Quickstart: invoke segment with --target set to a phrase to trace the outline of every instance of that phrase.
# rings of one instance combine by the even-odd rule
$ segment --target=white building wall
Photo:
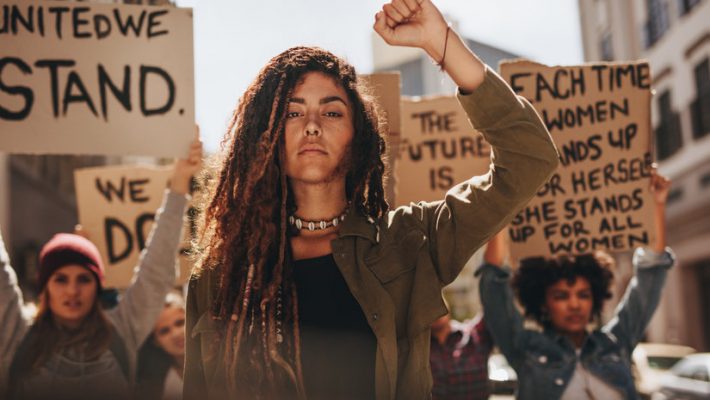
[[[693,139],[690,106],[696,98],[694,67],[710,55],[710,41],[707,37],[710,24],[710,0],[704,0],[686,15],[680,15],[679,0],[663,0],[668,13],[669,28],[650,49],[645,46],[645,28],[647,17],[647,0],[579,0],[586,61],[600,60],[600,45],[604,32],[611,32],[613,39],[613,55],[616,60],[648,59],[654,78],[653,88],[657,94],[670,90],[673,111],[679,113],[683,146],[674,154],[659,164],[661,172],[673,179],[673,190],[682,190],[683,194],[678,200],[669,204],[667,214],[668,240],[678,258],[678,264],[670,271],[660,306],[647,331],[649,340],[689,344],[700,348],[710,346],[702,324],[708,313],[703,308],[703,296],[708,296],[699,285],[701,261],[710,259],[710,187],[701,185],[701,178],[710,174],[710,135],[697,139]],[[657,127],[659,120],[658,101],[652,101],[652,125]],[[605,7],[611,10],[610,15],[600,9]],[[606,17],[609,21],[598,21]]]

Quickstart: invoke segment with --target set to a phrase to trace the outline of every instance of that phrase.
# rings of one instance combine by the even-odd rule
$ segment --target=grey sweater
[[[103,399],[128,398],[135,375],[137,351],[150,333],[159,314],[164,306],[164,298],[175,282],[175,264],[188,196],[167,192],[158,214],[145,248],[141,254],[133,281],[115,308],[105,313],[124,343],[128,354],[130,383],[126,381],[119,365],[112,353],[108,350],[97,359],[86,362],[81,353],[62,350],[51,356],[47,363],[23,382],[18,382],[18,387],[24,398],[44,398]],[[15,273],[11,266],[4,244],[0,235],[0,393],[5,391],[10,366],[16,350],[30,327],[33,320],[23,312],[23,301]]]

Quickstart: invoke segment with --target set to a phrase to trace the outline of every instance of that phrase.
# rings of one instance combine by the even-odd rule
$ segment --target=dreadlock
[[[354,212],[374,218],[380,218],[388,209],[383,187],[385,145],[375,104],[364,92],[351,65],[327,51],[310,47],[293,47],[271,59],[247,89],[232,116],[222,146],[223,150],[205,202],[198,271],[214,270],[219,278],[218,290],[211,310],[212,316],[227,324],[221,339],[224,350],[224,365],[228,380],[230,393],[249,398],[305,397],[300,355],[298,307],[289,242],[289,238],[298,233],[288,230],[287,216],[295,212],[296,206],[285,171],[284,127],[289,97],[305,73],[317,71],[332,77],[346,92],[353,111],[354,136],[351,145],[350,165],[346,177],[346,195]]]

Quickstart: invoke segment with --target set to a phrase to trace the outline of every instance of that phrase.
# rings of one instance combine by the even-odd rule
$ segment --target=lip
[[[82,305],[81,301],[72,300],[68,300],[64,302],[63,301],[63,306],[71,310],[77,310],[81,309]]]
[[[325,155],[328,153],[321,147],[315,146],[309,145],[311,146],[305,146],[300,149],[299,150],[298,154],[300,155],[304,155],[317,154]]]
[[[573,315],[567,317],[566,320],[571,323],[586,323],[584,316],[580,315]]]

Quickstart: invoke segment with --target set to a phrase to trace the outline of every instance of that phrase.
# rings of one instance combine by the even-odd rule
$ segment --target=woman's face
[[[545,306],[550,318],[550,321],[554,329],[561,333],[566,333],[573,334],[585,331],[587,325],[591,319],[593,304],[593,297],[590,285],[587,279],[582,277],[577,277],[571,284],[565,279],[560,280],[546,289]]]
[[[56,270],[50,277],[46,287],[48,298],[49,307],[56,321],[65,326],[71,328],[76,328],[80,326],[83,321],[93,308],[97,297],[97,291],[98,285],[94,274],[82,266],[78,265],[67,265]]]
[[[295,88],[289,101],[285,127],[285,144],[286,172],[293,183],[326,184],[345,177],[349,166],[350,148],[354,132],[352,110],[345,90],[330,77],[320,72],[310,72],[305,74]]]
[[[157,320],[154,330],[155,343],[164,350],[168,354],[174,357],[182,357],[185,353],[185,310],[180,307],[168,307],[164,308]]]

